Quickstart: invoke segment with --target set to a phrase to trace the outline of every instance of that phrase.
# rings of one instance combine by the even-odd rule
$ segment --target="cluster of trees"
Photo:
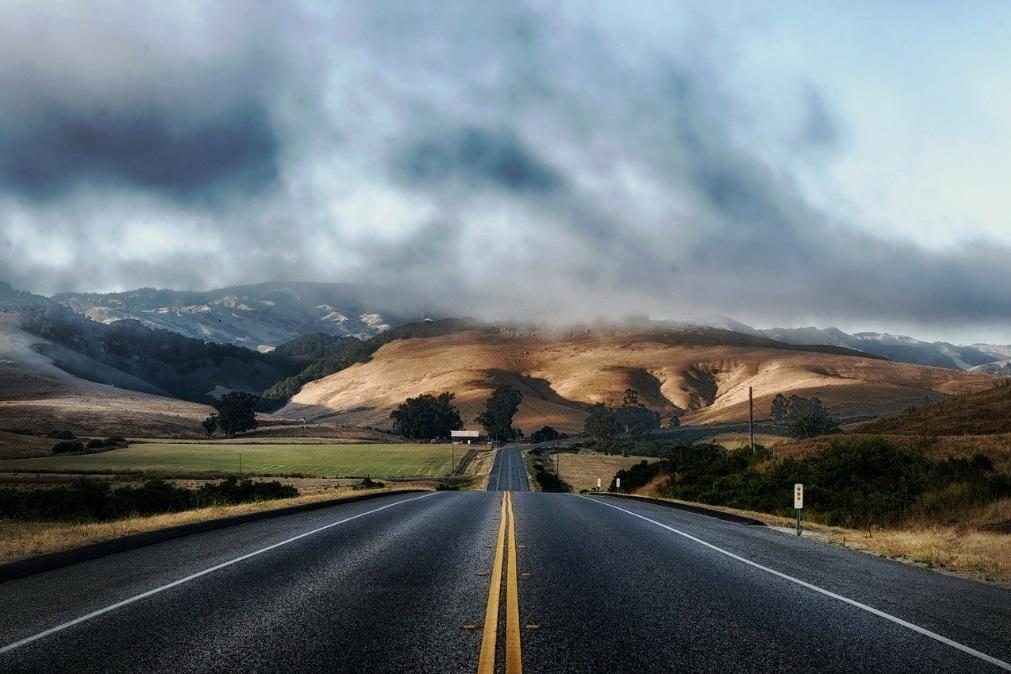
[[[390,414],[393,424],[394,431],[410,439],[431,439],[448,437],[451,431],[461,429],[463,424],[458,410],[452,402],[455,397],[453,393],[445,392],[436,396],[426,394],[413,398],[409,398]]]
[[[161,480],[149,480],[138,486],[125,486],[114,488],[106,481],[83,479],[70,484],[41,489],[26,490],[0,487],[0,518],[36,521],[75,521],[110,520],[139,515],[143,516],[213,506],[298,496],[297,488],[277,482],[255,482],[231,477],[219,483],[208,483],[197,489],[185,489]]]
[[[202,426],[209,438],[219,430],[227,437],[232,437],[238,433],[257,428],[256,411],[259,400],[258,396],[243,392],[231,392],[222,396],[211,404],[217,410],[202,422]]]
[[[569,437],[566,433],[561,433],[549,425],[545,425],[545,426],[531,434],[528,439],[532,443],[552,442]]]
[[[603,445],[611,443],[618,434],[622,433],[638,440],[650,432],[661,428],[661,418],[658,413],[648,408],[641,402],[637,390],[626,388],[621,405],[613,407],[598,403],[593,406],[584,422],[584,433]],[[680,423],[678,416],[674,415],[670,418],[669,427],[677,427]]]
[[[783,429],[791,436],[795,438],[807,438],[837,432],[839,428],[838,420],[828,413],[820,399],[816,397],[806,398],[794,395],[788,398],[779,393],[773,400],[771,411],[771,418],[773,423]]]
[[[414,398],[409,398],[390,414],[395,432],[412,439],[434,439],[448,437],[451,431],[463,428],[463,423],[459,411],[453,403],[454,393],[445,392],[438,395],[425,394]],[[522,392],[508,386],[499,386],[485,402],[484,409],[476,419],[484,428],[490,439],[498,441],[509,441],[523,436],[521,431],[511,425],[522,398]],[[551,436],[552,440],[561,436],[548,426],[540,431]]]
[[[484,409],[475,420],[481,424],[492,440],[507,442],[522,436],[522,431],[512,426],[513,419],[523,398],[522,392],[509,386],[498,386],[485,403]]]
[[[885,439],[837,439],[825,450],[800,459],[772,461],[770,453],[761,447],[754,455],[748,448],[729,451],[717,445],[696,445],[671,451],[666,459],[652,463],[643,463],[617,473],[623,492],[635,490],[662,477],[668,478],[660,493],[673,498],[784,515],[791,514],[793,484],[804,483],[807,516],[828,524],[859,528],[894,523],[910,517],[936,516],[1011,496],[1011,476],[994,471],[992,463],[984,456],[930,461],[920,452],[900,448]]]

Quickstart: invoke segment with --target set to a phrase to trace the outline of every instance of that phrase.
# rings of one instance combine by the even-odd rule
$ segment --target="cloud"
[[[512,192],[522,195],[548,194],[562,188],[562,179],[556,171],[539,158],[508,129],[486,129],[472,126],[428,135],[404,148],[395,161],[394,171],[410,185],[421,187],[440,186],[450,182],[469,187],[488,187]]]
[[[116,289],[153,285],[203,287],[281,279],[381,281],[440,298],[463,314],[565,320],[644,313],[662,317],[723,313],[762,324],[803,321],[954,326],[966,321],[1007,325],[1011,311],[1006,250],[994,242],[930,252],[911,240],[875,236],[842,213],[816,206],[787,156],[818,171],[846,148],[845,121],[824,86],[811,77],[780,84],[773,97],[791,114],[765,115],[736,76],[735,32],[701,10],[683,15],[665,30],[636,30],[655,19],[631,8],[624,20],[521,3],[463,3],[432,10],[428,4],[197,4],[186,11],[138,12],[132,4],[107,3],[100,22],[70,4],[6,11],[12,27],[0,40],[0,87],[18,94],[0,100],[0,266],[15,283],[38,291]],[[795,126],[779,136],[765,118],[792,119]],[[16,39],[50,33],[56,41]]]
[[[0,189],[35,201],[57,199],[72,189],[108,185],[152,191],[177,200],[203,199],[222,190],[246,193],[268,188],[278,177],[279,142],[271,128],[268,112],[257,102],[238,102],[222,112],[215,112],[206,118],[189,116],[170,109],[125,106],[89,110],[60,105],[34,110],[32,115],[0,128]]]

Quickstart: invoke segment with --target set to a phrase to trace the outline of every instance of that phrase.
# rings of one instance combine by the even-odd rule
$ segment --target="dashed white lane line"
[[[885,612],[862,603],[752,561],[714,545],[692,535],[624,508],[595,499],[581,496],[587,500],[620,511],[664,529],[704,546],[714,551],[747,565],[865,611],[889,621],[988,663],[1006,671],[1011,671],[1011,664]]]
[[[128,598],[20,640],[0,647],[0,655],[4,654],[54,634],[144,599],[259,555],[340,525],[402,504],[437,495],[433,492],[416,497],[402,500],[331,523],[235,558],[166,584]]]

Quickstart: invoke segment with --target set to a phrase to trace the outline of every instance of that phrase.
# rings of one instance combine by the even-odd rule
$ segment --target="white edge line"
[[[621,507],[581,495],[580,497],[607,507],[615,509],[655,525],[706,547],[728,557],[773,575],[870,613],[887,620],[1007,671],[1011,671],[1011,664],[880,610],[778,571],[742,557],[682,531]]]
[[[0,655],[4,654],[69,628],[175,587],[272,550],[351,521],[392,507],[436,495],[434,492],[417,497],[405,499],[328,524],[222,563],[128,598],[20,640],[0,647]]]

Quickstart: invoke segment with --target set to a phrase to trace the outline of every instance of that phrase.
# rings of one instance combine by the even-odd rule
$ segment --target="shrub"
[[[73,440],[75,441],[61,441],[54,444],[51,451],[55,454],[79,452],[83,452],[85,448],[84,444],[80,441]]]
[[[108,482],[91,479],[83,479],[67,485],[32,490],[0,489],[0,517],[24,520],[51,521],[79,521],[110,520],[139,515],[143,516],[215,505],[227,505],[261,500],[287,498],[297,496],[299,492],[294,487],[277,482],[255,482],[231,477],[219,483],[206,484],[197,489],[183,489],[162,480],[149,480],[138,486],[125,486],[113,489]]]
[[[365,477],[360,483],[353,485],[352,489],[356,490],[377,489],[385,487],[385,484],[380,481],[373,480],[369,477]]]
[[[799,459],[772,461],[769,452],[761,447],[753,455],[748,449],[728,450],[713,444],[678,448],[668,452],[666,459],[652,463],[642,462],[616,474],[621,480],[622,491],[634,491],[665,475],[661,494],[674,498],[791,516],[791,493],[794,482],[804,483],[808,515],[825,523],[850,527],[866,527],[898,521],[920,514],[936,517],[968,506],[1011,496],[1011,476],[994,472],[992,464],[985,456],[932,462],[919,453],[899,448],[881,438],[851,440],[841,438],[818,453]],[[613,480],[609,489],[616,490]]]
[[[74,440],[76,437],[71,431],[67,430],[55,430],[47,434],[47,437],[62,440]]]

